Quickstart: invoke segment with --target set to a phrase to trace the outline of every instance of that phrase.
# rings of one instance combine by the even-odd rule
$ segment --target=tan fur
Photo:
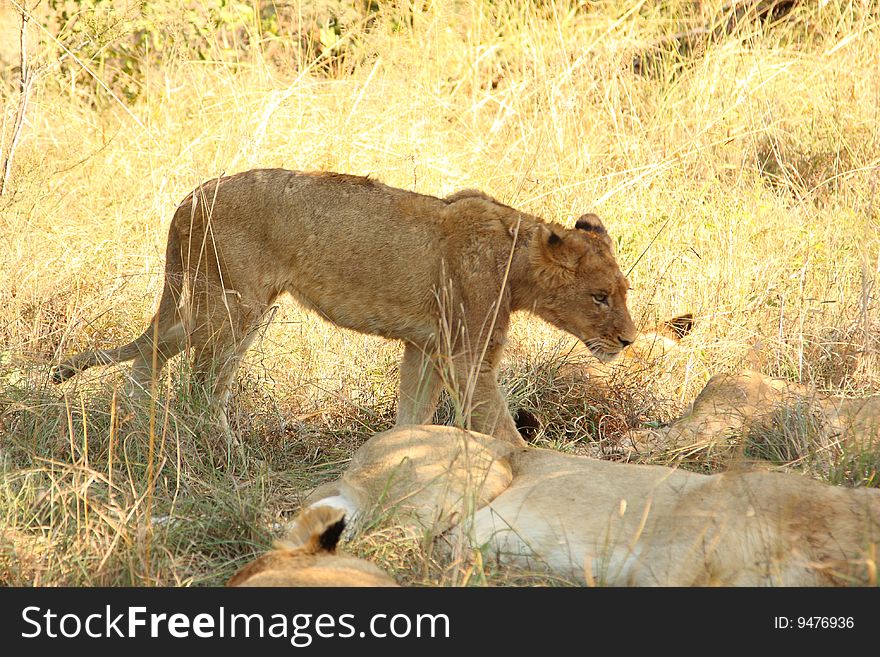
[[[823,585],[871,582],[877,569],[872,556],[880,537],[880,490],[836,488],[801,476],[766,472],[740,472],[708,476],[665,467],[614,463],[538,449],[514,449],[488,437],[471,433],[472,453],[487,454],[482,477],[501,482],[512,475],[509,486],[485,489],[474,514],[454,514],[455,501],[472,495],[461,488],[463,480],[455,468],[445,468],[467,445],[450,439],[447,429],[435,427],[403,427],[373,436],[355,456],[339,487],[319,489],[308,501],[321,506],[325,492],[337,496],[336,504],[353,489],[358,493],[348,500],[360,517],[354,529],[363,528],[377,512],[385,522],[406,526],[414,533],[438,535],[438,546],[457,551],[464,547],[480,547],[485,555],[510,566],[547,571],[576,582],[615,585]],[[382,492],[393,477],[399,491],[445,490],[444,496],[414,497],[401,515],[397,503],[387,504]],[[422,465],[400,473],[395,464],[416,460]],[[458,520],[454,526],[433,524],[437,517]],[[442,484],[437,478],[437,472],[449,473]]]
[[[611,362],[604,362],[596,359],[581,343],[570,339],[565,346],[569,357],[558,372],[563,376],[589,378],[591,383],[600,385],[613,378],[618,373],[627,373],[639,367],[650,372],[653,378],[670,372],[663,367],[665,358],[680,348],[680,340],[689,334],[693,326],[694,319],[692,314],[684,314],[646,327],[639,332],[634,342],[622,353],[621,357]]]
[[[473,540],[507,564],[536,569],[542,568],[575,581],[610,585],[723,586],[810,586],[869,582],[874,565],[867,563],[880,538],[880,490],[835,488],[797,475],[766,472],[728,473],[709,476],[664,467],[614,463],[542,450],[529,450],[513,460],[514,484],[473,518]]]
[[[365,516],[375,520],[389,515],[397,519],[407,518],[416,527],[444,531],[485,505],[508,487],[513,477],[508,458],[515,449],[506,442],[501,442],[486,436],[450,427],[412,425],[381,434],[382,438],[368,440],[356,453],[340,480],[320,486],[307,497],[304,504],[344,504],[350,515],[349,522],[358,524]]]
[[[285,291],[338,326],[404,341],[397,425],[430,422],[442,384],[447,382],[469,426],[517,444],[522,443],[495,379],[512,312],[526,309],[578,337],[601,359],[611,359],[637,335],[626,306],[627,283],[615,261],[607,234],[595,215],[586,215],[577,223],[583,229],[568,229],[512,209],[479,192],[464,192],[444,200],[396,189],[365,178],[329,173],[304,173],[275,169],[250,171],[206,182],[187,197],[176,211],[169,230],[164,291],[155,320],[159,337],[154,346],[152,326],[138,340],[117,349],[79,354],[61,364],[52,378],[59,382],[90,366],[134,359],[132,378],[137,387],[149,391],[155,357],[159,368],[179,351],[191,347],[196,378],[208,386],[219,424],[226,426],[225,408],[236,368],[267,308]]]
[[[299,515],[292,530],[286,539],[276,543],[275,549],[243,567],[227,582],[227,586],[244,587],[274,586],[281,587],[338,586],[374,587],[379,586],[397,586],[396,582],[376,566],[368,561],[335,552],[335,542],[338,538],[338,530],[330,545],[322,544],[327,532],[343,521],[345,514],[341,509],[319,506],[307,510]]]
[[[633,432],[632,439],[637,451],[648,452],[660,449],[683,449],[692,450],[708,448],[721,451],[741,446],[743,436],[754,430],[779,430],[778,422],[784,421],[787,413],[797,422],[809,425],[807,433],[814,442],[812,448],[826,450],[871,448],[880,444],[880,395],[852,398],[823,394],[810,387],[766,376],[757,372],[745,371],[738,374],[722,374],[713,376],[684,415],[667,427],[657,430]]]

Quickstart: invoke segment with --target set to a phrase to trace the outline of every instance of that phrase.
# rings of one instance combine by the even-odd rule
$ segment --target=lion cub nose
[[[624,337],[618,337],[619,342],[621,343],[624,348],[632,344],[633,342],[632,340],[628,340],[623,338]]]

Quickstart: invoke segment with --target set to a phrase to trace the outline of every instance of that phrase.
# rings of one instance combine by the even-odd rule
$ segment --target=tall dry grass
[[[683,52],[664,44],[670,35],[720,21],[721,2],[384,2],[376,12],[358,3],[293,3],[277,35],[265,35],[255,18],[239,17],[238,30],[188,47],[185,10],[174,3],[152,3],[149,16],[135,3],[100,7],[76,40],[40,5],[29,32],[37,78],[6,196],[0,197],[0,515],[0,581],[21,584],[218,584],[267,541],[274,524],[290,516],[305,489],[338,473],[358,443],[393,422],[398,345],[335,328],[285,302],[240,371],[232,418],[244,446],[217,469],[210,457],[178,363],[159,384],[172,404],[136,409],[121,395],[122,368],[95,369],[59,390],[48,383],[49,367],[66,353],[126,341],[142,331],[158,300],[167,224],[176,205],[196,184],[215,175],[257,167],[334,170],[377,177],[385,183],[435,195],[474,186],[527,211],[568,224],[587,209],[600,213],[616,242],[619,261],[632,280],[631,308],[642,324],[686,310],[697,315],[696,331],[664,365],[674,376],[644,376],[638,389],[622,381],[609,396],[588,398],[557,376],[564,337],[538,320],[519,316],[503,375],[512,403],[540,410],[545,421],[543,444],[575,451],[609,431],[670,419],[714,373],[748,367],[843,394],[875,392],[879,382],[876,283],[880,269],[880,14],[871,0],[801,5],[777,21],[748,20]],[[517,582],[512,576],[480,570],[452,576],[426,559],[367,540],[361,547],[411,582]],[[128,41],[146,19],[163,39],[163,51],[141,51],[134,74],[115,68],[99,54]],[[18,103],[15,43],[4,37],[0,55],[4,150]],[[314,46],[289,16],[311,15],[320,29],[341,6],[345,21],[336,50]],[[2,0],[0,35],[17,35],[16,5]],[[213,3],[190,4],[207,14]]]

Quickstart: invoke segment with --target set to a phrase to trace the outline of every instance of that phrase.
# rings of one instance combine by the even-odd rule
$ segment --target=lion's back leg
[[[215,295],[221,299],[214,298],[206,301],[212,306],[208,313],[200,313],[202,320],[189,335],[193,358],[192,363],[192,381],[204,392],[209,415],[228,438],[230,434],[227,412],[228,403],[239,365],[258,334],[268,305],[259,301],[253,295],[243,295],[235,290],[225,289]]]

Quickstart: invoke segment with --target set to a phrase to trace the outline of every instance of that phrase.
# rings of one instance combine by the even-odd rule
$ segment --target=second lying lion
[[[763,433],[766,439],[791,433],[791,440],[781,442],[774,448],[787,453],[788,460],[798,460],[813,452],[830,456],[839,452],[873,450],[880,444],[880,396],[851,397],[823,394],[808,386],[770,377],[754,371],[743,371],[735,374],[719,374],[712,377],[685,413],[665,428],[633,431],[629,436],[636,451],[645,453],[662,449],[692,452],[705,449],[721,452],[744,447],[750,439],[760,441]]]
[[[876,546],[880,538],[880,490],[836,488],[798,475],[766,472],[725,473],[709,476],[666,467],[620,464],[538,449],[517,449],[486,436],[444,427],[410,426],[375,435],[362,447],[341,479],[318,488],[306,501],[306,506],[343,508],[357,529],[377,520],[408,528],[415,537],[433,533],[438,543],[449,548],[475,547],[507,566],[547,572],[574,582],[613,585],[766,585],[811,586],[870,582],[876,571]]]

